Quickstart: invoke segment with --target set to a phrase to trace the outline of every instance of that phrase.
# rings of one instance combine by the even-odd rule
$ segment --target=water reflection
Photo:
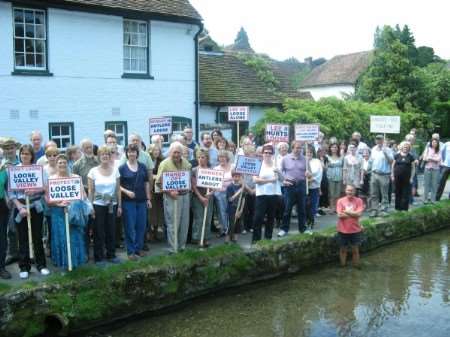
[[[347,268],[329,267],[292,278],[254,285],[236,294],[227,293],[197,301],[185,308],[163,316],[148,318],[108,332],[111,337],[235,337],[331,337],[419,336],[450,337],[450,313],[449,296],[450,274],[448,258],[450,231],[442,231],[437,233],[382,249],[363,257],[363,270]]]

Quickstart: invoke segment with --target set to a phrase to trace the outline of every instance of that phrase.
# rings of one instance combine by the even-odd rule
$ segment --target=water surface
[[[363,265],[361,270],[330,265],[291,278],[256,284],[233,292],[225,292],[193,302],[178,310],[165,315],[149,317],[114,328],[101,335],[115,337],[325,337],[340,336],[344,337],[359,336],[363,337],[388,336],[404,337],[417,336],[450,337],[450,310],[449,297],[450,273],[448,252],[450,240],[450,231],[441,231],[433,234],[380,249],[362,257]]]

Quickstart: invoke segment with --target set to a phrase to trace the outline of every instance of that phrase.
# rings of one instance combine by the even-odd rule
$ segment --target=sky
[[[232,44],[241,26],[247,31],[252,48],[259,53],[265,53],[278,60],[294,57],[300,60],[310,56],[314,58],[324,57],[329,59],[333,56],[372,49],[374,32],[377,26],[390,25],[408,25],[412,31],[416,40],[416,46],[426,45],[434,48],[436,54],[445,59],[450,59],[450,0],[317,0],[313,1],[289,0],[190,0],[191,4],[199,11],[212,38],[220,45]]]

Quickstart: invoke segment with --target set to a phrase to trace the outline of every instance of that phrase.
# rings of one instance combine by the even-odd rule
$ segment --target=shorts
[[[351,233],[344,233],[338,232],[338,241],[339,247],[358,246],[360,246],[362,240],[361,236],[361,232]]]

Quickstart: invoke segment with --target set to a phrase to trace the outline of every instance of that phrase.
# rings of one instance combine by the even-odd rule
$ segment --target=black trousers
[[[395,210],[408,210],[411,196],[411,188],[410,177],[404,175],[394,176],[395,192]]]
[[[6,203],[5,199],[0,199],[0,269],[4,269],[5,268],[5,264],[7,248],[7,229],[9,218],[9,210],[6,204]]]
[[[115,222],[117,208],[115,205],[111,214],[108,206],[102,206],[94,204],[95,215],[94,226],[94,260],[97,262],[104,260],[105,256],[105,247],[106,249],[106,258],[110,259],[115,257],[115,231],[116,233]]]
[[[42,235],[43,213],[37,213],[35,209],[31,207],[30,211],[31,217],[31,225],[32,239],[36,268],[39,270],[46,267],[46,260],[43,246]],[[31,264],[29,248],[28,227],[27,217],[23,217],[21,222],[16,224],[19,243],[19,265],[20,271],[30,271],[31,267]],[[19,212],[16,208],[14,214],[15,218]]]
[[[261,240],[262,234],[262,224],[263,226],[265,216],[267,215],[267,220],[265,226],[264,235],[265,239],[271,240],[272,238],[273,229],[276,207],[277,200],[279,196],[275,195],[262,195],[256,197],[255,206],[255,216],[253,226],[253,231],[252,242],[256,242]]]
[[[441,173],[441,177],[438,188],[436,196],[436,200],[439,201],[442,196],[444,190],[446,185],[447,180],[450,174],[450,167],[448,167],[444,166],[442,171]]]
[[[247,232],[248,231],[253,228],[254,217],[255,213],[255,195],[247,194],[246,193],[245,200],[245,206],[243,212],[244,228]]]

